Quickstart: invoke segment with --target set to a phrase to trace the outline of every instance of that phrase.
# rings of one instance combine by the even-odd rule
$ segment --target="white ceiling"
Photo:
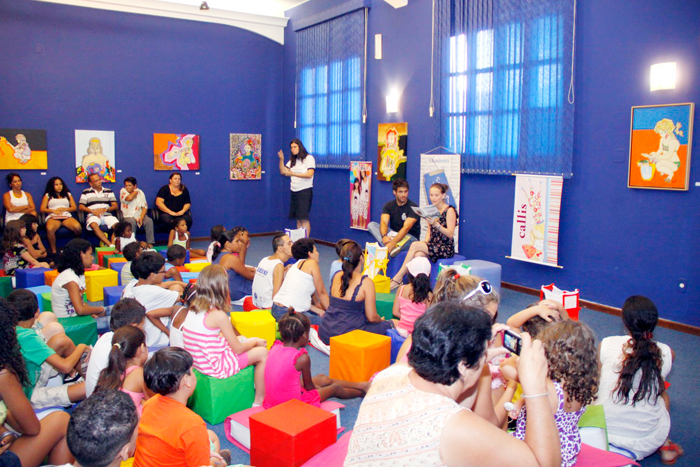
[[[228,25],[249,30],[282,44],[284,43],[284,30],[289,19],[284,16],[285,11],[298,5],[304,3],[309,0],[206,0],[210,10],[200,10],[201,0],[35,0],[38,1],[107,10],[191,20]]]

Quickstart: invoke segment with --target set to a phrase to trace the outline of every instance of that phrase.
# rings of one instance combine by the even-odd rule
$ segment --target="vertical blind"
[[[562,175],[569,179],[572,174],[572,158],[574,105],[568,94],[572,70],[574,0],[435,0],[435,74],[436,120],[438,143],[462,155],[462,169],[463,173],[506,174],[518,172]]]
[[[363,74],[365,57],[365,9],[363,8],[297,31],[296,65],[296,105],[297,137],[301,140],[309,152],[315,156],[317,167],[336,168],[347,168],[351,160],[364,160],[365,146],[365,126],[362,119],[364,88]]]

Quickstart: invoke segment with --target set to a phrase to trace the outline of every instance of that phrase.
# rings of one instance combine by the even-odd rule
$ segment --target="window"
[[[573,129],[573,105],[567,101],[568,79],[566,73],[571,66],[571,49],[573,6],[569,0],[544,0],[536,7],[510,2],[490,2],[486,0],[437,0],[442,2],[442,12],[436,15],[437,40],[445,52],[438,61],[442,77],[440,115],[442,144],[463,155],[462,172],[500,174],[519,172],[561,174],[571,177]],[[535,14],[527,8],[536,8]]]
[[[364,160],[364,141],[365,133],[363,121],[363,80],[365,11],[361,9],[299,31],[297,37],[297,136],[316,159],[317,167],[348,168],[350,160]]]

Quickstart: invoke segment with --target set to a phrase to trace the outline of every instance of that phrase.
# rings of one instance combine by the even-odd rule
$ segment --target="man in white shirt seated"
[[[137,232],[137,228],[141,228],[145,231],[146,237],[146,242],[151,249],[155,243],[154,236],[154,225],[152,219],[147,216],[148,205],[144,192],[137,187],[137,180],[133,177],[127,177],[124,181],[124,186],[120,191],[120,195],[121,209],[124,220],[129,223],[132,227],[133,232]]]
[[[169,330],[170,316],[155,317],[149,316],[150,312],[172,307],[179,301],[186,284],[178,281],[163,282],[165,270],[164,266],[165,260],[161,254],[154,252],[143,252],[132,264],[132,271],[138,279],[132,280],[125,288],[122,294],[122,298],[134,298],[145,307],[147,319],[144,328],[146,335],[146,342],[150,352],[169,345]]]
[[[284,278],[285,268],[284,264],[292,257],[291,247],[293,243],[289,236],[284,234],[274,236],[272,241],[273,255],[262,259],[256,269],[255,275],[252,286],[252,295],[254,305],[259,309],[271,309],[273,303],[272,298],[279,290],[282,284]]]

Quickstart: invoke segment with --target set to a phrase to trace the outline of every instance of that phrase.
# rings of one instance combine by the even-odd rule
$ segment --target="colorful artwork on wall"
[[[230,136],[230,180],[261,180],[261,134],[238,134],[232,133]]]
[[[173,170],[177,171],[200,170],[200,154],[199,150],[200,136],[193,134],[160,134],[156,133],[154,136],[154,170]]]
[[[378,125],[378,180],[383,181],[392,181],[398,178],[406,179],[407,141],[407,122],[402,123],[384,123]]]
[[[88,130],[75,130],[76,177],[76,183],[87,183],[87,177],[91,174],[96,173],[100,175],[103,182],[116,182],[115,149],[115,133],[112,131]]]
[[[628,187],[633,188],[676,190],[688,191],[690,170],[694,107],[693,103],[632,107],[631,118],[630,152],[628,172]]]
[[[0,170],[45,170],[48,168],[47,156],[47,138],[46,130],[18,129],[0,129]]]
[[[350,171],[350,186],[351,228],[363,230],[368,230],[368,225],[370,221],[371,182],[372,178],[372,163],[363,161],[352,161]]]

